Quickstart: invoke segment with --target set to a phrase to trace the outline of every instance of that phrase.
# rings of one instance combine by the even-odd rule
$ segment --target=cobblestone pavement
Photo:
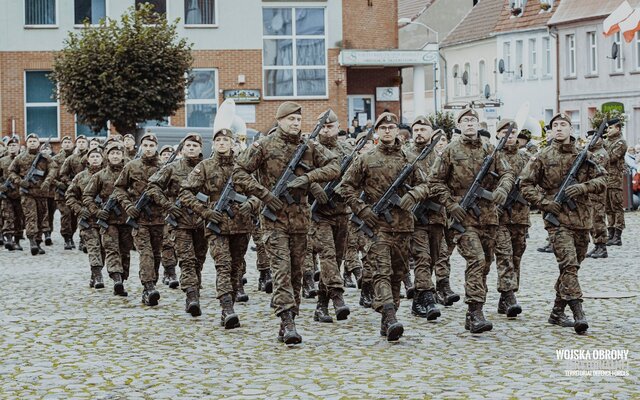
[[[213,263],[208,259],[204,269],[203,316],[195,319],[184,312],[183,292],[162,286],[160,306],[151,309],[140,304],[141,286],[137,278],[137,253],[132,258],[132,278],[127,284],[128,298],[113,297],[109,280],[106,289],[94,290],[88,288],[89,267],[84,253],[62,250],[62,239],[57,234],[46,256],[32,257],[27,253],[0,251],[0,281],[3,289],[0,304],[0,398],[96,399],[179,398],[452,398],[638,398],[640,345],[638,332],[640,325],[638,297],[586,299],[584,304],[590,327],[588,335],[579,337],[571,330],[546,324],[552,301],[557,268],[553,255],[535,252],[546,238],[539,215],[534,215],[529,246],[523,260],[522,289],[518,296],[524,312],[517,320],[509,321],[496,313],[497,300],[495,266],[490,273],[487,316],[494,324],[494,331],[475,337],[463,329],[465,306],[460,303],[442,310],[444,315],[434,324],[410,316],[410,300],[403,300],[398,318],[405,324],[405,335],[398,344],[389,344],[379,334],[379,315],[357,306],[358,294],[354,288],[346,290],[346,299],[353,311],[347,322],[322,325],[312,322],[313,300],[305,300],[297,322],[304,343],[292,349],[276,342],[278,320],[271,314],[268,295],[258,292],[254,252],[248,254],[248,303],[236,305],[243,327],[228,332],[219,326],[219,305],[215,299]],[[640,291],[638,272],[640,213],[628,214],[623,247],[611,249],[607,260],[587,260],[579,273],[585,296],[636,296]],[[555,357],[559,349],[628,349],[629,359],[617,368],[628,371],[627,377],[569,377],[563,371],[571,366]],[[463,262],[457,253],[452,262],[452,287],[461,294],[463,290]]]

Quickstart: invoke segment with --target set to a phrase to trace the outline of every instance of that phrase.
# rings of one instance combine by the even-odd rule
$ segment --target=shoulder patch
[[[202,171],[200,169],[196,167],[193,171],[197,173],[199,173]]]
[[[257,148],[258,147],[260,147],[260,143],[256,141],[254,141],[253,144],[253,146]]]

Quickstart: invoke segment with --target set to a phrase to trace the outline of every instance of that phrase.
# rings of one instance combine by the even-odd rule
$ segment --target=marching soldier
[[[494,189],[492,201],[483,198],[477,203],[481,213],[478,219],[471,215],[460,206],[459,202],[473,182],[485,158],[493,152],[493,146],[483,142],[478,133],[479,118],[474,109],[464,109],[459,114],[456,121],[461,132],[459,139],[455,139],[445,148],[441,157],[436,159],[432,169],[433,190],[436,194],[439,202],[445,206],[449,216],[456,222],[462,225],[464,232],[456,232],[453,239],[460,253],[467,263],[465,273],[465,302],[469,305],[465,320],[465,328],[472,333],[480,333],[492,330],[492,323],[485,319],[482,309],[486,299],[487,286],[486,281],[495,248],[495,234],[498,223],[496,206],[504,203],[514,182],[514,177],[508,164],[501,153],[497,154],[491,170],[500,180],[496,183],[494,178],[488,176],[481,184],[488,190]]]
[[[622,246],[621,236],[622,232],[625,227],[623,197],[623,185],[625,170],[625,163],[624,159],[627,148],[627,144],[622,135],[621,130],[624,123],[620,122],[616,124],[608,127],[606,138],[603,145],[609,154],[609,167],[607,179],[607,203],[606,210],[608,226],[609,239],[606,244],[618,246]]]
[[[174,242],[172,239],[172,226],[165,223],[164,228],[161,258],[164,272],[162,282],[166,285],[173,289],[178,287],[179,283],[175,271],[178,261],[174,246]],[[168,161],[174,153],[175,151],[173,147],[165,144],[160,150],[159,155],[161,164],[166,165]],[[177,190],[172,199],[175,201],[178,193]],[[179,181],[178,183],[178,191],[179,189]]]
[[[355,159],[345,174],[338,191],[343,197],[352,210],[374,233],[374,238],[368,239],[366,257],[373,270],[374,298],[372,307],[382,315],[380,333],[390,341],[397,341],[402,335],[405,327],[396,320],[396,311],[400,303],[400,292],[401,284],[408,271],[411,234],[414,230],[413,217],[410,211],[417,202],[425,199],[428,195],[428,189],[424,181],[423,175],[416,167],[406,183],[415,187],[409,191],[402,189],[397,195],[402,195],[399,208],[394,208],[390,211],[392,222],[380,217],[372,211],[372,205],[389,189],[404,166],[410,162],[410,156],[402,150],[402,144],[398,137],[398,120],[396,115],[386,112],[381,114],[375,123],[374,128],[380,139],[380,143],[372,150]],[[359,195],[364,190],[364,201]]]
[[[19,187],[11,181],[9,168],[14,159],[18,156],[20,149],[19,136],[11,136],[7,142],[7,153],[4,157],[0,158],[0,175],[2,178],[0,189],[1,196],[0,203],[3,220],[2,233],[4,237],[4,245],[6,249],[11,251],[16,250],[23,251],[19,241],[23,239],[24,225],[24,217],[20,198]]]
[[[55,194],[52,185],[53,176],[49,172],[50,179],[45,181],[41,187],[42,190],[46,199],[49,230],[44,232],[44,242],[46,246],[52,246],[53,244],[51,234],[54,227],[54,216],[57,206],[54,196]],[[49,141],[41,143],[40,152],[51,159],[55,155]],[[54,163],[50,162],[49,171]]]
[[[286,204],[271,192],[301,142],[301,106],[293,102],[282,103],[275,114],[278,126],[275,132],[253,143],[237,160],[232,179],[241,192],[257,196],[276,216],[276,221],[261,216],[261,225],[265,232],[264,238],[270,260],[274,281],[274,291],[273,300],[276,315],[282,319],[278,338],[287,345],[300,343],[302,339],[296,330],[294,319],[299,314],[300,294],[309,220],[309,206],[307,200],[308,186],[314,182],[329,181],[339,176],[339,164],[334,154],[314,141],[307,143],[308,147],[301,161],[312,170],[305,172],[298,166],[295,172],[300,175],[288,184],[294,204]],[[258,179],[251,174],[259,170]]]
[[[85,169],[85,160],[88,150],[89,143],[87,139],[84,135],[80,135],[76,139],[75,145],[76,149],[74,153],[67,156],[58,173],[58,179],[61,185],[60,189],[66,190],[75,176],[83,170]],[[61,220],[61,232],[65,233],[63,236],[67,247],[75,247],[73,240],[73,236],[77,228],[77,216],[71,211],[67,218]]]
[[[525,199],[542,211],[555,215],[559,221],[559,226],[555,226],[545,220],[545,228],[549,234],[550,240],[560,271],[558,279],[555,285],[556,296],[549,323],[565,327],[573,326],[575,331],[580,334],[586,332],[588,325],[582,306],[582,294],[578,279],[578,272],[580,265],[586,254],[589,241],[589,231],[593,227],[589,210],[590,202],[586,194],[603,192],[605,188],[605,171],[595,163],[585,163],[578,173],[578,183],[567,188],[565,194],[575,202],[577,208],[571,211],[554,201],[554,197],[577,156],[578,152],[571,134],[573,130],[570,119],[566,114],[558,113],[549,121],[554,135],[553,141],[536,156],[532,157],[522,173],[521,190]],[[563,314],[567,303],[572,310],[575,322]],[[537,186],[544,190],[544,194],[540,192]]]
[[[593,224],[590,234],[595,247],[585,256],[595,258],[608,258],[607,243],[606,207],[607,205],[607,191],[600,193],[590,193],[589,198],[591,202],[591,207],[590,207]],[[592,152],[593,160],[606,171],[609,172],[609,155],[603,144],[603,139],[599,138],[593,146],[588,150]],[[589,131],[586,136],[589,138],[597,131]]]
[[[62,138],[60,152],[53,157],[53,161],[50,173],[53,178],[52,184],[55,186],[54,191],[54,197],[57,208],[60,212],[61,217],[60,222],[60,233],[64,240],[64,250],[71,250],[76,247],[73,241],[73,234],[76,229],[76,216],[66,204],[65,198],[65,194],[71,179],[61,179],[60,172],[65,160],[73,154],[74,148],[74,144],[70,136],[66,136]],[[79,138],[83,138],[82,134]]]
[[[134,159],[137,153],[135,138],[132,134],[125,134],[123,138],[123,140],[125,148],[125,158],[130,160]]]
[[[266,293],[271,294],[273,290],[273,285],[268,256],[263,239],[263,232],[259,222],[259,218],[254,213],[252,216],[252,227],[251,236],[256,248],[256,267],[259,272],[258,290]]]

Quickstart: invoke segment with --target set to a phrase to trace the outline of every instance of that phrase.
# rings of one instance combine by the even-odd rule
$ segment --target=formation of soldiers
[[[464,300],[468,306],[464,326],[472,333],[491,331],[493,324],[484,317],[488,272],[495,258],[500,296],[497,312],[514,319],[523,311],[516,298],[532,207],[541,211],[559,269],[555,300],[548,322],[583,333],[588,329],[578,277],[579,266],[585,257],[607,257],[607,245],[620,245],[624,221],[622,206],[622,173],[626,144],[620,135],[622,121],[607,121],[589,136],[592,140],[584,150],[577,147],[570,118],[560,112],[549,121],[548,146],[532,153],[529,133],[519,130],[515,120],[501,119],[496,130],[496,146],[479,133],[480,119],[473,109],[463,109],[456,118],[457,132],[450,138],[423,116],[416,117],[411,126],[413,141],[400,141],[397,116],[388,112],[381,114],[368,132],[361,132],[353,147],[339,138],[340,124],[332,109],[319,116],[315,130],[302,139],[302,106],[287,101],[276,110],[276,126],[243,151],[237,150],[234,131],[222,127],[213,132],[213,153],[208,159],[202,156],[203,141],[199,134],[187,134],[176,148],[168,146],[159,149],[156,135],[145,132],[136,151],[133,135],[111,135],[104,144],[81,136],[62,139],[60,152],[52,157],[36,134],[28,134],[23,152],[17,136],[5,138],[0,166],[2,209],[2,238],[7,251],[21,251],[25,233],[32,256],[46,254],[42,245],[51,246],[52,215],[56,207],[61,215],[60,231],[67,251],[75,248],[74,233],[79,229],[81,250],[88,255],[91,288],[105,288],[102,270],[105,266],[116,296],[127,296],[131,250],[138,251],[143,304],[156,307],[161,296],[157,286],[162,264],[164,285],[185,292],[185,311],[195,317],[201,316],[202,272],[208,249],[214,261],[222,327],[229,330],[240,326],[240,317],[234,309],[235,303],[249,300],[244,290],[246,267],[245,256],[252,237],[257,251],[258,290],[271,294],[271,307],[280,319],[279,340],[289,345],[303,341],[295,326],[302,297],[318,299],[313,320],[325,324],[348,319],[350,308],[344,301],[345,286],[360,288],[360,305],[381,314],[380,334],[395,342],[403,335],[404,327],[397,317],[403,282],[415,317],[436,320],[445,309],[461,299],[450,287],[450,257],[456,247],[466,262]],[[590,234],[596,247],[587,255]],[[568,304],[574,318],[564,313]]]

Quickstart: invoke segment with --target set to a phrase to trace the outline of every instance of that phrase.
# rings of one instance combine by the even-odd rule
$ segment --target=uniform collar
[[[223,155],[217,152],[214,155],[215,159],[217,160],[219,164],[224,165],[229,165],[233,164],[234,160],[234,155],[232,150],[231,150],[228,155]]]
[[[401,150],[402,146],[402,144],[399,139],[396,138],[395,142],[391,144],[386,144],[381,141],[378,145],[378,147],[383,154],[392,154],[396,153]]]
[[[577,153],[577,149],[575,145],[575,139],[571,138],[569,143],[565,143],[567,144],[554,140],[553,139],[552,146],[557,150],[562,153]]]
[[[319,135],[318,137],[318,141],[324,146],[330,149],[336,148],[338,144],[338,138],[337,136],[330,138],[323,135]]]
[[[299,144],[301,141],[300,133],[296,134],[292,134],[284,132],[280,127],[279,125],[276,130],[276,134],[284,141],[288,143]]]
[[[515,154],[517,153],[519,149],[517,144],[512,145],[508,145],[504,144],[506,145],[503,147],[504,152],[508,154]]]
[[[480,135],[477,135],[473,137],[469,137],[463,134],[460,134],[460,139],[459,139],[463,144],[474,147],[480,147],[482,144],[482,142],[479,136]]]

